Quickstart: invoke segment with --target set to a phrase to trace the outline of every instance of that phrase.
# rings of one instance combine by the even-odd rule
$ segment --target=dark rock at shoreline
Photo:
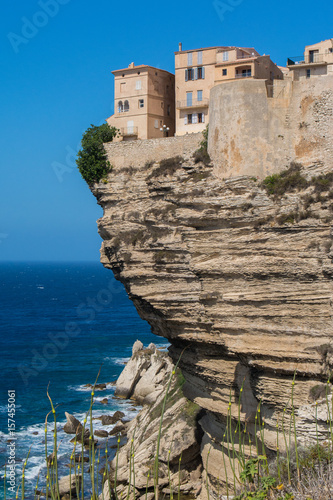
[[[65,414],[67,421],[63,429],[65,433],[70,434],[76,434],[80,432],[82,432],[82,424],[72,415],[66,412],[65,413]]]
[[[106,405],[104,404],[108,404],[108,398],[105,398],[101,400],[100,403]]]
[[[99,391],[107,389],[106,388],[106,384],[104,383],[99,383],[101,384],[96,384],[95,389],[95,390],[99,390]],[[92,388],[95,387],[91,384],[87,384],[83,387],[88,388],[94,389]]]
[[[120,434],[122,435],[126,433],[126,426],[124,424],[120,423],[118,423],[109,433],[110,436],[114,436],[115,435]]]
[[[101,419],[102,425],[112,425],[114,424],[123,418],[125,415],[124,413],[120,411],[116,411],[112,416],[110,415],[102,415],[100,418],[99,416],[100,421]]]
[[[94,433],[95,436],[98,437],[104,438],[108,436],[108,432],[103,430],[95,430]]]

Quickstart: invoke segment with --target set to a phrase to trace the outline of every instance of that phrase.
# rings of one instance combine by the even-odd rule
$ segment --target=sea
[[[26,498],[33,498],[32,492],[38,481],[41,486],[45,479],[45,419],[51,408],[48,392],[56,411],[58,441],[59,475],[69,475],[68,457],[73,448],[70,435],[64,433],[65,412],[72,414],[82,422],[90,406],[91,388],[86,384],[93,384],[100,370],[98,383],[106,383],[106,390],[95,392],[95,401],[93,407],[94,429],[112,430],[112,426],[102,426],[101,421],[94,419],[104,414],[110,415],[117,410],[123,411],[126,419],[132,419],[140,409],[130,401],[114,398],[114,384],[131,355],[133,344],[138,338],[146,347],[152,342],[162,349],[169,347],[166,340],[152,334],[148,323],[141,319],[128,297],[123,285],[116,281],[111,271],[106,269],[99,263],[35,263],[0,263],[0,378],[0,500],[4,495],[4,480],[5,465],[15,458],[15,488],[19,488],[23,464],[29,454],[25,471],[25,482]],[[52,413],[48,417],[47,446],[49,455],[53,451],[52,432],[54,426]],[[98,438],[98,448],[105,449],[105,440]],[[7,487],[6,495],[8,499],[16,497]],[[108,446],[112,447],[114,438],[108,438]],[[6,487],[10,484],[7,471]]]

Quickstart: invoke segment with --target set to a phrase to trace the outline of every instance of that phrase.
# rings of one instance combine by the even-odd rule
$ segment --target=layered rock
[[[201,473],[202,469],[200,453],[201,433],[198,422],[199,407],[185,398],[182,391],[183,379],[180,370],[176,370],[168,354],[160,351],[152,344],[145,350],[141,344],[139,350],[136,343],[131,357],[117,381],[116,388],[121,387],[122,396],[126,387],[130,388],[128,394],[133,398],[142,400],[145,406],[133,420],[125,424],[127,442],[119,451],[111,464],[110,478],[104,484],[104,498],[110,498],[109,485],[117,489],[118,496],[126,495],[128,488],[138,497],[154,491],[155,486],[155,462],[158,438],[160,434],[158,477],[159,490],[166,492],[171,488],[178,492],[178,487],[184,493],[195,492],[201,489]],[[162,408],[165,407],[164,417],[161,424]]]
[[[114,168],[109,177],[109,184],[96,184],[93,191],[105,214],[98,222],[102,240],[101,261],[122,282],[141,317],[149,322],[154,333],[168,339],[172,345],[170,353],[175,362],[186,346],[180,365],[186,381],[184,388],[185,394],[207,412],[201,421],[203,432],[202,453],[205,458],[209,449],[220,451],[230,401],[232,405],[232,417],[237,417],[239,400],[241,420],[247,424],[247,430],[254,433],[255,414],[260,401],[266,426],[265,437],[266,445],[273,449],[276,445],[275,426],[290,398],[292,379],[296,370],[296,382],[293,395],[296,410],[310,401],[310,390],[321,381],[325,382],[332,367],[332,236],[331,228],[332,214],[330,198],[323,193],[307,206],[312,188],[301,191],[296,190],[278,198],[268,195],[257,178],[237,177],[224,181],[214,176],[212,167],[197,163],[189,156],[133,168]],[[319,165],[303,170],[308,179],[322,171]],[[217,476],[216,466],[208,471],[213,484]],[[241,400],[238,392],[243,384]]]

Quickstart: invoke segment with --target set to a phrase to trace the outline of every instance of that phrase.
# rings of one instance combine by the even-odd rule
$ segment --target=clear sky
[[[333,2],[326,0],[317,5],[310,1],[223,0],[206,2],[195,0],[144,1],[76,0],[17,0],[10,2],[2,2],[0,22],[1,69],[0,88],[1,131],[0,260],[98,260],[101,240],[97,232],[96,219],[102,216],[102,211],[75,167],[74,159],[83,131],[92,123],[97,125],[113,113],[113,77],[110,70],[126,67],[133,61],[137,64],[147,64],[174,72],[174,53],[178,48],[178,42],[183,42],[183,50],[216,45],[254,46],[261,54],[269,54],[276,63],[285,65],[287,56],[301,55],[305,45],[333,37]]]

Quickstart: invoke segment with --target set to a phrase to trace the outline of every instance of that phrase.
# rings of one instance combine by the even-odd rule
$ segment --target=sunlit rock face
[[[212,166],[194,162],[191,153],[182,158],[127,168],[113,168],[107,183],[95,185],[93,191],[105,214],[97,223],[102,238],[101,261],[123,284],[142,318],[148,321],[154,334],[167,338],[171,342],[170,354],[176,362],[183,350],[180,365],[186,380],[185,394],[205,411],[200,423],[204,432],[202,443],[203,465],[207,466],[212,485],[217,477],[224,478],[220,445],[225,428],[229,402],[232,419],[237,417],[239,406],[241,419],[253,435],[256,411],[261,401],[261,414],[265,420],[265,445],[273,450],[276,445],[276,423],[289,400],[295,371],[296,375],[293,397],[296,412],[311,402],[311,388],[327,381],[333,362],[332,333],[332,280],[333,272],[331,248],[332,205],[328,193],[307,197],[315,190],[312,186],[277,197],[267,195],[259,178],[237,177],[226,180],[215,177]],[[309,166],[301,172],[309,179],[320,173],[320,168]],[[209,447],[217,454],[210,464],[206,459]],[[299,420],[301,430],[304,414]]]

